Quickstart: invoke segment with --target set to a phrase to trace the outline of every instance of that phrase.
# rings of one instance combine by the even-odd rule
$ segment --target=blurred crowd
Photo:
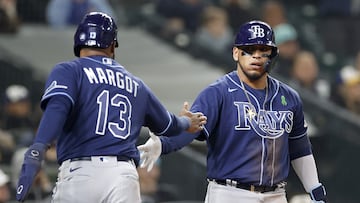
[[[153,15],[162,18],[161,27],[157,32],[164,38],[173,39],[182,46],[192,43],[211,53],[222,55],[231,51],[234,35],[241,24],[252,19],[259,19],[268,23],[273,27],[280,53],[274,73],[282,76],[292,84],[302,87],[330,100],[343,107],[353,109],[347,100],[360,100],[356,98],[349,98],[347,91],[358,86],[356,79],[350,78],[343,72],[348,72],[350,66],[354,68],[352,77],[359,77],[358,57],[360,52],[360,43],[358,37],[360,30],[356,24],[360,22],[360,7],[358,1],[324,0],[311,1],[301,0],[296,3],[278,0],[257,1],[245,0],[140,0],[135,2],[127,0],[116,1],[108,0],[47,0],[39,2],[32,0],[0,0],[0,32],[16,34],[23,23],[41,23],[46,24],[55,29],[76,25],[85,13],[92,11],[102,11],[108,13],[123,23],[140,23],[125,19],[131,14],[124,14],[128,10],[133,13],[134,8],[138,8],[138,12],[142,12],[151,5]],[[322,46],[312,46],[311,38],[306,38],[310,35],[317,35]],[[35,9],[42,10],[42,12],[28,12]],[[347,88],[349,84],[348,80],[351,80],[351,88]],[[316,23],[315,19],[320,19],[321,23]],[[306,20],[306,17],[313,17],[310,19]],[[336,35],[332,34],[336,29]],[[309,24],[316,27],[314,29]],[[297,18],[293,16],[297,14]]]
[[[292,86],[305,89],[318,96],[334,103],[354,113],[359,115],[359,104],[360,70],[359,66],[360,48],[360,41],[356,34],[360,29],[355,26],[347,26],[350,21],[352,25],[360,23],[359,5],[354,1],[343,2],[334,0],[328,1],[300,1],[296,3],[292,2],[271,0],[263,1],[237,0],[219,0],[215,1],[197,0],[157,0],[154,4],[154,9],[157,16],[161,16],[164,20],[159,33],[165,38],[175,39],[185,33],[190,36],[187,44],[177,44],[182,47],[192,43],[203,48],[203,54],[216,53],[220,55],[231,51],[234,35],[241,24],[247,21],[255,19],[263,20],[273,27],[275,34],[275,40],[280,52],[273,74],[277,74]],[[313,34],[321,44],[314,47],[311,41],[314,39]],[[316,19],[321,19],[321,22],[316,24]],[[337,26],[344,22],[344,25]],[[293,17],[298,14],[297,18]],[[324,28],[327,26],[332,28]]]
[[[161,28],[157,31],[162,38],[174,40],[177,45],[185,46],[191,43],[203,48],[202,54],[206,55],[210,53],[222,55],[230,53],[235,34],[242,23],[255,19],[260,19],[270,24],[273,28],[276,36],[275,40],[280,52],[276,67],[272,71],[288,81],[291,86],[304,89],[321,98],[330,101],[354,114],[360,115],[360,37],[360,27],[356,26],[360,21],[360,1],[324,0],[300,0],[295,3],[291,1],[271,0],[262,1],[258,0],[140,0],[136,1],[126,0],[42,0],[0,0],[0,34],[15,35],[21,30],[21,24],[32,23],[38,23],[45,24],[54,29],[60,29],[64,27],[78,24],[84,14],[90,11],[102,11],[108,13],[124,25],[141,24],[144,20],[133,11],[159,18],[161,22]],[[3,88],[1,99],[0,132],[0,166],[8,166],[8,170],[0,170],[0,203],[8,201],[13,196],[18,173],[20,169],[24,151],[30,145],[35,133],[41,114],[38,104],[32,102],[30,89],[22,84],[10,84]],[[31,194],[34,199],[41,199],[50,194],[53,182],[45,170],[38,177],[37,186]],[[55,150],[49,150],[46,161],[51,164],[56,160]],[[160,170],[158,164],[152,172],[156,183],[158,182]],[[149,194],[156,190],[143,184],[141,188],[148,189]],[[157,202],[152,200],[147,202]]]

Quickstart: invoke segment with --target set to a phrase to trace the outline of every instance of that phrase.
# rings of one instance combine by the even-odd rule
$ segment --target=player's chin
[[[246,74],[248,78],[249,79],[253,81],[260,79],[265,73],[265,71],[250,71]]]

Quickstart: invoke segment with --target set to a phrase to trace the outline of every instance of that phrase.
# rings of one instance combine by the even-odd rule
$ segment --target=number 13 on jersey
[[[131,121],[132,106],[129,100],[125,95],[117,94],[110,98],[109,92],[108,90],[104,90],[97,96],[98,112],[96,127],[96,134],[105,135],[106,127],[110,131],[113,136],[117,138],[126,139],[130,135]],[[117,111],[119,120],[116,122],[112,122],[108,121],[109,111],[109,106],[114,107],[119,111]],[[116,112],[111,112],[114,113]]]

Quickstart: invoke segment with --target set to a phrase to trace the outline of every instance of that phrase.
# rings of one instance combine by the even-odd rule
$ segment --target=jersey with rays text
[[[207,119],[207,123],[202,133],[181,135],[169,138],[162,137],[163,154],[176,150],[189,143],[193,139],[206,140],[208,149],[207,164],[207,175],[209,179],[218,179],[222,180],[229,179],[236,180],[242,183],[271,186],[280,183],[288,177],[290,160],[312,153],[310,143],[307,134],[307,128],[299,95],[292,88],[268,75],[268,87],[260,90],[254,89],[239,80],[236,70],[223,76],[203,90],[195,100],[191,108],[192,112],[203,112]]]

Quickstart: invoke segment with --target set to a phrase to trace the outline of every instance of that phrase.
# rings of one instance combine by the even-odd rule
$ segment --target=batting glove
[[[313,203],[327,203],[327,201],[325,188],[322,184],[320,185],[312,190],[311,189],[310,196]]]
[[[45,152],[47,148],[48,147],[44,144],[40,143],[35,143],[29,147],[24,156],[24,161],[21,170],[17,187],[16,195],[16,199],[21,202],[25,201],[33,182],[35,177],[38,173],[41,168],[42,160],[43,162]]]
[[[162,147],[160,138],[154,134],[150,131],[149,132],[150,137],[145,144],[138,146],[138,150],[140,151],[140,158],[141,162],[140,167],[143,168],[147,167],[147,171],[149,172],[153,167],[154,164],[160,156],[161,155]]]

